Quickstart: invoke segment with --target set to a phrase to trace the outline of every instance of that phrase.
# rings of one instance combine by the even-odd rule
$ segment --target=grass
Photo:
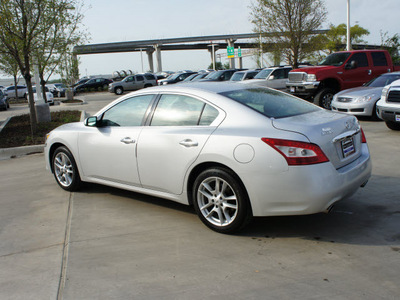
[[[51,122],[46,122],[38,123],[36,132],[33,137],[31,134],[30,118],[29,114],[12,117],[11,119],[0,133],[0,148],[6,148],[15,147],[44,144],[46,134],[55,128],[63,124],[72,122],[76,122],[80,121],[81,111],[59,111],[57,112],[51,112]]]

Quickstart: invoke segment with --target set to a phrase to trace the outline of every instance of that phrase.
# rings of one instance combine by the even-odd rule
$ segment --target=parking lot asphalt
[[[400,134],[386,128],[384,122],[361,121],[369,144],[373,165],[373,174],[367,186],[348,199],[338,203],[330,213],[305,216],[257,218],[241,233],[234,235],[224,235],[213,232],[204,226],[191,208],[162,199],[87,183],[79,192],[70,193],[59,188],[51,174],[45,170],[43,153],[0,161],[0,299],[207,299],[216,297],[220,299],[397,299],[400,294],[400,177],[398,149]]]

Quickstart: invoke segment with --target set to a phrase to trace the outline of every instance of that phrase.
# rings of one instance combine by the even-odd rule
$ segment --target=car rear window
[[[319,110],[320,108],[304,100],[295,97],[288,94],[265,88],[250,88],[248,89],[235,90],[221,93],[220,94],[255,110],[268,117],[279,118],[283,118],[313,112]]]

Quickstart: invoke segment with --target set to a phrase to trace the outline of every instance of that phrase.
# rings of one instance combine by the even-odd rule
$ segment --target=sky
[[[256,0],[84,0],[85,6],[83,11],[84,17],[82,24],[89,34],[89,44],[156,39],[211,35],[247,33],[254,32],[250,20],[251,4]],[[388,32],[389,36],[400,33],[399,0],[350,0],[351,6],[351,26],[356,24],[370,31],[370,35],[364,38],[371,44],[381,44],[381,32]],[[111,74],[115,71],[124,70],[131,70],[135,72],[142,72],[142,56],[144,72],[149,69],[146,53],[141,56],[140,52],[128,53],[80,55],[80,75],[85,76],[105,74]],[[185,69],[197,70],[207,68],[211,61],[210,52],[197,50],[162,52],[162,69],[175,71]],[[347,22],[347,0],[324,0],[328,12],[327,20],[322,29],[327,29],[330,24],[336,25]],[[252,58],[244,58],[244,68],[253,68],[257,65]],[[154,54],[154,68],[156,68],[156,60]],[[222,64],[228,61],[222,58]],[[219,54],[226,50],[219,50]]]

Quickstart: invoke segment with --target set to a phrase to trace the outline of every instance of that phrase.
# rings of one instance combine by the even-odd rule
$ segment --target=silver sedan
[[[394,72],[390,73],[386,73],[370,81],[362,86],[342,91],[334,95],[331,106],[331,110],[349,113],[358,116],[369,116],[376,120],[379,119],[376,110],[376,103],[381,97],[383,88],[396,80],[400,79],[400,72]]]
[[[371,165],[369,152],[365,137],[355,117],[349,115],[327,111],[305,101],[278,91],[257,86],[228,83],[199,82],[150,88],[123,96],[83,122],[63,125],[48,134],[45,149],[46,167],[53,172],[58,184],[67,191],[77,190],[82,182],[93,182],[164,198],[193,206],[203,223],[217,232],[231,233],[244,227],[254,216],[301,215],[326,211],[336,202],[351,195],[361,186],[365,185],[371,174]]]

